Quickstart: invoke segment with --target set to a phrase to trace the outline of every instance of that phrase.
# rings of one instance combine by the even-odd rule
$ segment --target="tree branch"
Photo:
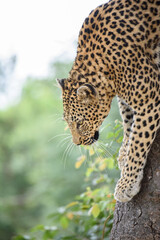
[[[112,230],[110,240],[160,240],[160,130],[159,130],[150,150],[148,157],[146,166],[144,170],[144,175],[141,186],[141,190],[130,202],[124,203],[117,202],[114,214],[114,221]]]

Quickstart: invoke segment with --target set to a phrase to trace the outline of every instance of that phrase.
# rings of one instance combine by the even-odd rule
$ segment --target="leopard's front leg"
[[[134,113],[132,109],[122,100],[118,96],[118,101],[120,113],[123,121],[123,133],[124,131],[123,141],[122,145],[119,151],[118,160],[117,158],[119,167],[122,170],[125,164],[126,157],[128,145],[129,143],[129,137],[130,135],[133,122],[133,117]]]
[[[117,184],[115,191],[115,199],[121,202],[125,202],[129,201],[139,192],[140,188],[140,184],[143,177],[143,170],[146,163],[147,155],[149,151],[156,134],[156,132],[159,126],[160,118],[159,109],[151,110],[149,114],[135,114],[134,117],[134,121],[132,127],[132,131],[129,138],[129,145],[127,151],[125,165],[121,173],[121,177]]]

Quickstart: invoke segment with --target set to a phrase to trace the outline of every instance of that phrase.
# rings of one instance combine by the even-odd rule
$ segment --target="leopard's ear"
[[[66,79],[57,79],[58,84],[61,86],[62,90],[66,89],[65,88],[65,83]]]
[[[84,84],[86,85],[80,86],[77,90],[77,97],[80,102],[87,104],[89,104],[97,100],[98,98],[98,94],[95,88],[94,86],[93,88],[93,86],[89,84]]]

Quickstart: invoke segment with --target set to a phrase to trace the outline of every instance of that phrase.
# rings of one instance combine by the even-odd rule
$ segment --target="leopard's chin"
[[[95,131],[95,133],[93,137],[89,138],[84,141],[83,141],[81,145],[90,145],[96,142],[99,138],[99,131]],[[79,145],[80,145],[80,144],[79,143]]]

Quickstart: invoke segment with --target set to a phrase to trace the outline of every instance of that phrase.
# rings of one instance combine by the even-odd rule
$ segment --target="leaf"
[[[118,143],[122,143],[123,139],[123,136],[122,136],[120,137],[119,137],[117,141]]]
[[[102,171],[105,169],[106,169],[107,165],[106,162],[104,162],[99,166],[99,170]]]
[[[87,168],[86,175],[88,178],[94,170],[93,168]]]
[[[30,230],[32,231],[30,232],[43,231],[44,231],[44,226],[42,225],[38,225],[36,226]]]
[[[69,203],[66,207],[66,208],[70,208],[71,207],[79,204],[79,202],[77,201],[76,201]]]
[[[114,167],[114,159],[111,157],[106,159],[107,168],[109,169],[113,169]]]
[[[107,138],[113,138],[114,137],[114,133],[113,132],[109,132],[107,136]]]
[[[74,236],[65,236],[67,237],[62,237],[61,240],[78,240],[80,239]]]
[[[84,210],[89,208],[91,206],[89,205],[82,205],[82,207],[80,207]]]
[[[108,202],[106,201],[101,201],[100,203],[99,201],[99,206],[102,212],[107,208],[107,206]]]
[[[85,161],[86,157],[87,156],[83,155],[82,156],[78,158],[77,162],[75,163],[75,167],[76,169],[80,168],[84,161]]]
[[[35,238],[32,238],[28,236],[24,235],[25,236],[20,235],[15,237],[14,236],[13,240],[35,240]]]
[[[89,155],[91,156],[95,154],[95,152],[93,148],[90,148],[89,151]]]
[[[96,180],[97,184],[101,183],[106,182],[105,178],[103,177],[105,176],[101,176]]]
[[[53,237],[57,234],[55,232],[48,230],[46,230],[43,235],[43,236],[42,240],[48,240],[53,239]]]
[[[121,124],[117,124],[116,126],[115,124],[114,130],[115,130],[119,128],[123,126]]]
[[[93,215],[94,218],[97,218],[98,217],[100,213],[100,209],[98,204],[94,204],[93,206],[89,211],[89,213]]]
[[[69,224],[67,217],[62,217],[60,220],[61,225],[63,229],[67,229]]]
[[[122,129],[118,129],[115,133],[115,137],[118,137],[119,135],[122,131]]]

